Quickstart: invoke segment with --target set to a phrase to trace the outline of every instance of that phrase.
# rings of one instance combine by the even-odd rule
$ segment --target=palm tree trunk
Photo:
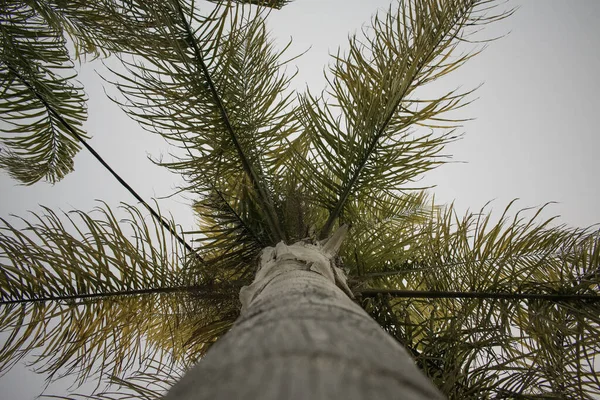
[[[230,331],[213,346],[202,361],[190,371],[168,393],[166,400],[229,399],[393,399],[440,399],[444,398],[431,383],[417,368],[405,350],[391,337],[360,307],[349,296],[342,273],[332,262],[333,256],[325,247],[298,243],[288,247],[281,243],[275,248],[269,247],[263,251],[260,268],[252,285],[243,289],[240,295],[243,305],[242,314]]]

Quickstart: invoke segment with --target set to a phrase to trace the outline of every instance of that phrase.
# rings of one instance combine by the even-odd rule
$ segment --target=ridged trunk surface
[[[201,362],[190,371],[168,393],[166,400],[227,399],[316,399],[370,399],[440,399],[444,398],[430,382],[416,367],[407,352],[391,337],[359,306],[336,283],[340,271],[330,262],[333,257],[320,246],[297,244],[290,246],[280,245],[265,250],[255,282],[240,293],[244,306],[242,314],[230,331],[215,344]],[[324,259],[329,263],[330,273],[325,270]]]

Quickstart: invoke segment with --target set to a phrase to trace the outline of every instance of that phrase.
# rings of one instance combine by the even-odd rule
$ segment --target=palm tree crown
[[[460,67],[482,49],[471,44],[481,26],[504,19],[513,11],[499,12],[491,0],[403,0],[373,18],[369,27],[349,39],[348,52],[335,54],[326,74],[328,89],[320,94],[291,91],[287,65],[295,58],[275,47],[264,24],[271,8],[282,8],[286,1],[195,2],[191,0],[107,0],[91,6],[88,1],[14,1],[0,5],[3,48],[0,60],[2,95],[0,110],[8,129],[1,139],[0,166],[24,184],[61,179],[73,169],[72,158],[85,140],[85,92],[76,79],[66,40],[73,42],[75,58],[113,56],[122,62],[106,79],[118,89],[120,107],[145,129],[166,139],[175,148],[173,159],[159,163],[185,177],[185,189],[196,196],[197,230],[183,233],[157,211],[150,222],[136,206],[122,205],[129,218],[121,222],[105,203],[92,213],[76,211],[60,215],[52,210],[18,221],[0,220],[0,326],[8,338],[0,351],[0,369],[5,370],[36,350],[35,366],[52,378],[74,374],[80,383],[92,377],[107,378],[121,390],[99,394],[97,398],[157,397],[233,325],[240,312],[239,290],[252,282],[261,250],[281,242],[321,242],[344,224],[350,228],[337,262],[349,276],[349,290],[365,310],[412,354],[420,368],[451,398],[589,398],[600,393],[594,362],[598,353],[600,240],[597,230],[571,228],[538,218],[542,208],[532,216],[509,205],[498,219],[485,210],[460,216],[452,206],[440,206],[414,182],[426,172],[446,162],[443,147],[457,138],[461,120],[452,112],[468,104],[471,91],[450,91],[429,99],[420,96],[420,89]],[[184,240],[194,235],[194,246]]]

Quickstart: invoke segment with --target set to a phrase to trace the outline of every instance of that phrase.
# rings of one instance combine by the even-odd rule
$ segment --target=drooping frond
[[[128,12],[136,6],[136,2],[127,0],[110,0],[99,2],[80,0],[69,1],[37,0],[33,1],[4,1],[0,6],[0,31],[2,46],[0,57],[0,89],[2,96],[0,103],[0,119],[5,124],[1,141],[0,166],[6,169],[10,175],[26,184],[32,184],[42,179],[53,183],[61,179],[73,169],[73,158],[80,148],[78,141],[86,137],[81,127],[86,118],[85,94],[80,83],[76,81],[76,74],[66,45],[68,38],[75,49],[75,58],[81,60],[88,55],[95,57],[121,52],[136,52],[138,47],[136,38],[144,36],[131,35],[130,32],[148,32],[156,28],[152,24],[157,21],[149,18],[137,19]],[[143,1],[150,7],[149,1]]]
[[[58,215],[46,209],[46,216],[36,216],[36,224],[22,220],[26,227],[18,229],[3,219],[0,234],[0,248],[1,274],[0,278],[1,304],[0,329],[10,334],[0,353],[0,361],[3,371],[36,349],[34,367],[52,376],[76,374],[80,383],[93,373],[120,375],[123,370],[152,359],[180,363],[198,359],[218,336],[226,331],[236,316],[238,288],[214,283],[196,275],[192,278],[184,271],[198,260],[192,256],[186,261],[182,256],[182,246],[157,222],[147,223],[139,211],[132,206],[124,206],[128,216],[123,227],[109,208],[99,209],[100,219],[79,211],[64,215],[69,223],[65,225]],[[131,230],[132,240],[128,239],[127,229]]]
[[[235,304],[235,295],[222,295],[204,290],[210,294],[205,297],[188,293],[156,293],[86,299],[81,301],[58,301],[52,302],[3,305],[0,312],[0,323],[3,330],[10,333],[7,343],[2,347],[4,369],[13,365],[26,355],[35,355],[31,364],[37,372],[45,374],[49,380],[67,377],[79,385],[91,377],[99,378],[105,373],[120,376],[129,370],[143,369],[149,360],[164,360],[164,364],[171,367],[199,360],[214,340],[225,332],[232,322],[219,327],[215,323],[221,320],[222,308]],[[184,303],[192,303],[197,305],[196,313],[181,312]]]
[[[421,368],[450,399],[513,398],[591,398],[598,394],[597,367],[594,360],[600,350],[596,339],[599,332],[597,315],[600,309],[584,302],[552,303],[541,301],[492,301],[477,299],[369,299],[364,306],[384,328],[405,345]]]
[[[163,227],[154,222],[148,224],[136,207],[124,205],[129,218],[125,222],[127,228],[121,226],[114,213],[106,206],[95,211],[101,216],[97,219],[82,211],[74,211],[64,215],[69,224],[64,223],[58,214],[47,208],[43,217],[33,213],[36,223],[20,219],[25,228],[19,229],[3,218],[0,234],[3,273],[2,286],[2,301],[38,300],[58,296],[113,292],[180,285],[175,274],[182,266],[180,245],[173,240]],[[130,241],[125,229],[130,229],[134,241]]]
[[[271,244],[283,239],[285,235],[278,217],[277,200],[273,194],[272,184],[277,163],[275,152],[295,130],[294,114],[289,112],[290,96],[284,93],[290,79],[283,71],[282,53],[274,51],[266,32],[262,15],[258,12],[247,11],[243,6],[218,5],[205,17],[185,2],[172,0],[161,3],[160,7],[138,7],[135,11],[145,18],[149,15],[158,20],[156,26],[162,27],[155,32],[145,33],[146,42],[140,44],[140,56],[133,59],[122,59],[126,72],[116,72],[119,81],[117,85],[125,99],[122,104],[126,111],[146,129],[160,134],[185,152],[176,162],[165,163],[168,167],[183,174],[190,181],[189,190],[212,197],[215,189],[229,198],[236,198],[261,216],[253,221],[245,221],[255,225],[254,230],[262,235],[262,240]]]
[[[61,32],[54,29],[32,8],[21,2],[5,1],[0,7],[0,30],[2,45],[0,56],[0,121],[3,125],[0,140],[0,167],[5,168],[10,175],[25,184],[32,184],[42,179],[54,183],[73,170],[73,158],[80,148],[77,136],[86,137],[81,127],[86,118],[85,94],[82,87],[75,79],[76,75],[66,47],[66,41]],[[67,122],[74,130],[68,130],[63,121]]]
[[[600,264],[600,254],[597,248],[598,232],[552,225],[555,218],[538,222],[538,217],[545,207],[540,208],[531,218],[522,217],[526,210],[520,210],[512,219],[508,216],[514,202],[504,210],[498,222],[493,223],[492,215],[482,209],[480,213],[468,213],[462,218],[458,217],[451,206],[433,213],[432,218],[420,226],[413,227],[419,234],[410,249],[414,266],[402,273],[411,273],[413,283],[422,282],[429,289],[479,291],[490,289],[501,291],[547,290],[559,291],[566,288],[584,288],[590,279],[599,279],[594,274]],[[392,276],[376,278],[383,285],[388,279],[397,279]]]
[[[170,368],[161,363],[156,361],[152,361],[146,371],[139,371],[129,374],[123,378],[112,376],[107,376],[109,385],[106,389],[91,395],[87,394],[72,394],[68,396],[42,395],[42,398],[69,400],[131,400],[135,399],[150,400],[157,400],[162,399],[167,390],[183,376],[184,370],[180,368]]]
[[[82,61],[85,57],[90,56],[94,58],[109,55],[116,52],[131,51],[135,49],[135,39],[127,35],[125,27],[135,23],[146,29],[149,21],[135,20],[128,18],[127,10],[135,5],[135,1],[125,0],[108,0],[93,2],[85,0],[72,0],[68,1],[52,0],[35,0],[15,3],[26,3],[38,20],[42,21],[57,34],[69,39],[75,50],[74,58]]]
[[[600,237],[597,231],[573,229],[552,225],[552,220],[537,222],[540,210],[531,218],[525,219],[519,211],[513,219],[508,218],[509,206],[498,222],[492,224],[492,217],[483,212],[458,218],[451,207],[433,214],[434,218],[414,230],[420,233],[413,238],[402,263],[385,271],[373,265],[373,274],[365,273],[360,282],[374,292],[378,289],[399,289],[403,291],[427,291],[413,296],[406,292],[399,299],[383,294],[379,297],[364,298],[365,307],[387,330],[410,349],[420,366],[450,398],[522,397],[567,398],[591,398],[599,394],[598,371],[595,360],[600,353],[597,338],[600,333],[600,301],[600,278]],[[537,294],[541,296],[520,296],[511,294]],[[446,291],[453,291],[452,296],[442,294]]]

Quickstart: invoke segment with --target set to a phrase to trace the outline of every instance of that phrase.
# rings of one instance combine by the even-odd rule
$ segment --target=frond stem
[[[477,258],[469,261],[460,261],[444,263],[436,265],[421,267],[415,267],[415,265],[424,265],[420,262],[404,262],[397,265],[405,269],[378,271],[380,272],[365,273],[356,277],[356,278],[364,280],[381,277],[400,275],[417,272],[427,272],[451,267],[462,266],[472,263],[479,263],[505,261],[512,261],[519,260],[525,257],[539,256],[547,258],[550,257],[558,257],[558,254],[523,254],[523,255],[507,258],[507,256],[484,259]],[[581,280],[591,279],[594,275],[590,273],[579,278]]]
[[[354,294],[366,297],[376,297],[379,295],[386,295],[399,298],[460,298],[483,299],[529,300],[542,300],[555,302],[574,301],[600,302],[600,295],[582,294],[535,293],[526,293],[518,292],[514,293],[506,292],[471,292],[449,291],[430,291],[408,290],[378,289],[363,289]]]
[[[134,198],[139,201],[164,228],[168,230],[179,243],[183,245],[190,254],[194,254],[203,264],[204,261],[201,256],[197,254],[194,250],[175,230],[165,219],[161,216],[118,174],[113,170],[110,166],[80,134],[59,114],[19,72],[9,65],[7,67],[34,95],[46,108],[50,114],[56,118],[92,155]]]
[[[267,189],[262,185],[258,175],[251,163],[246,156],[236,133],[232,125],[227,111],[213,81],[200,49],[195,39],[195,37],[190,25],[185,17],[179,1],[175,0],[174,3],[180,16],[181,22],[188,37],[188,41],[194,52],[194,57],[206,80],[213,99],[216,104],[224,124],[229,134],[246,173],[257,191],[262,204],[266,209],[267,221],[275,243],[283,240],[285,236],[281,227],[270,195]]]
[[[176,286],[172,287],[164,287],[132,290],[114,291],[99,293],[92,293],[58,296],[49,296],[36,298],[9,300],[0,301],[0,305],[5,305],[29,303],[38,303],[50,301],[63,301],[100,298],[128,296],[137,295],[156,294],[185,293],[200,294],[206,298],[217,299],[225,299],[230,297],[230,295],[212,291],[203,286]]]
[[[320,240],[327,238],[330,234],[336,219],[338,218],[363,170],[379,141],[383,135],[393,116],[403,100],[407,91],[411,85],[407,85],[403,92],[398,98],[398,100],[369,144],[369,145],[358,165],[349,182],[344,189],[335,207],[331,212],[319,235]],[[422,63],[414,63],[415,69],[411,66],[413,78],[416,77],[429,60],[437,47],[444,39],[449,32],[451,32],[451,26],[444,34],[440,35],[438,39],[423,59]],[[459,16],[458,20],[462,19]]]

